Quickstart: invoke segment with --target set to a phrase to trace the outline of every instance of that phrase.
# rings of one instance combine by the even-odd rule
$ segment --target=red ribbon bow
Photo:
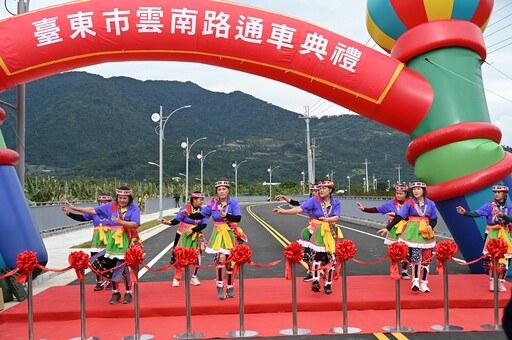
[[[499,258],[497,259],[503,258],[508,251],[508,245],[503,239],[499,238],[495,239],[490,239],[487,244],[486,247],[487,251],[488,251],[492,258]]]
[[[284,256],[287,260],[285,268],[285,278],[289,281],[292,277],[291,272],[291,268],[293,264],[300,263],[300,262],[303,258],[303,251],[301,246],[298,242],[294,242],[285,247],[284,252]]]
[[[400,276],[398,272],[398,261],[404,260],[409,251],[409,247],[405,243],[401,242],[396,242],[388,245],[388,255],[391,259],[390,268],[390,272],[391,278],[395,280],[399,280]]]
[[[174,251],[176,259],[177,264],[180,266],[185,267],[189,265],[194,264],[197,262],[198,256],[198,252],[197,250],[192,248],[176,247]]]
[[[140,247],[129,247],[126,251],[124,257],[125,263],[131,268],[130,275],[131,280],[134,284],[138,284],[136,272],[136,270],[142,263],[144,259],[144,250]]]
[[[68,257],[68,261],[72,268],[75,269],[78,280],[83,281],[84,279],[83,270],[85,270],[89,265],[89,255],[85,253],[82,251],[78,251],[74,252],[71,252],[69,256]]]
[[[335,275],[334,279],[337,279],[339,276],[339,272],[343,263],[355,257],[357,250],[355,245],[352,240],[345,239],[341,242],[336,243],[335,258],[336,256],[337,261]]]
[[[233,270],[233,275],[237,275],[240,266],[245,264],[246,263],[250,262],[252,255],[252,251],[249,246],[248,246],[244,244],[237,244],[231,251],[229,256],[227,260],[228,262],[231,261],[235,262],[235,264]]]
[[[17,261],[16,261],[18,269],[22,272],[20,274],[15,281],[18,283],[25,283],[28,275],[28,273],[32,273],[38,264],[37,259],[37,253],[30,251],[25,251],[22,253],[18,254]]]
[[[444,240],[436,244],[435,250],[437,261],[437,267],[436,269],[439,274],[444,274],[444,269],[445,261],[454,257],[458,251],[458,247],[456,243],[450,240]]]

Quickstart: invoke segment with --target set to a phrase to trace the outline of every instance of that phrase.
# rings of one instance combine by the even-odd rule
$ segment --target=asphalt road
[[[283,258],[283,250],[286,245],[297,240],[302,229],[307,226],[308,218],[304,215],[277,215],[272,212],[273,208],[279,206],[285,209],[289,206],[282,202],[268,202],[270,203],[248,204],[242,206],[242,221],[240,225],[248,236],[249,240],[248,244],[253,252],[252,261],[258,264],[266,264]],[[347,223],[340,223],[345,238],[351,240],[355,243],[357,250],[355,259],[369,264],[360,264],[350,260],[347,264],[347,275],[387,275],[389,271],[389,260],[375,264],[370,264],[383,258],[387,253],[387,248],[383,242],[383,238],[377,235],[375,228]],[[350,334],[342,335],[344,339],[408,339],[415,340],[438,339],[451,340],[468,339],[472,340],[489,339],[505,340],[505,335],[501,332],[451,332],[447,333],[430,333],[384,334],[380,335],[372,334]],[[144,241],[146,254],[145,262],[155,269],[164,267],[169,264],[171,249],[170,245],[174,240],[176,227],[165,229],[158,234]],[[278,277],[284,277],[284,262],[272,267],[258,268],[248,265],[244,267],[245,278]],[[171,281],[173,271],[157,272],[141,270],[141,282],[164,281]],[[471,273],[467,267],[448,262],[448,269],[451,274],[464,273]],[[200,280],[214,279],[214,269],[200,269],[198,276]],[[339,338],[340,335],[326,336],[293,336],[287,338],[308,340],[317,339],[327,339],[333,337]],[[213,264],[213,256],[202,253],[202,265]],[[213,225],[211,221],[205,231],[208,239],[211,233]],[[89,285],[95,281],[90,272],[85,280]],[[298,269],[298,275],[305,275],[305,270]],[[431,266],[431,272],[435,272],[435,260]]]

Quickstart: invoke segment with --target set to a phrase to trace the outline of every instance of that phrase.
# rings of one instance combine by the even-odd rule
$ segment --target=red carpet
[[[360,328],[363,333],[383,332],[382,326],[396,326],[395,282],[387,276],[352,276],[347,278],[348,326]],[[291,282],[284,279],[245,279],[245,330],[256,330],[259,336],[280,336],[279,330],[292,328]],[[174,334],[186,332],[185,287],[173,288],[169,282],[143,282],[139,285],[140,325],[141,334],[152,334],[157,339],[167,339]],[[67,339],[80,336],[79,286],[61,286],[50,288],[34,297],[34,337],[40,339]],[[483,331],[481,324],[494,324],[494,294],[488,290],[488,277],[484,275],[450,275],[449,283],[450,324],[464,327],[464,331]],[[239,307],[238,290],[235,298],[222,301],[217,300],[214,281],[203,280],[201,286],[191,286],[192,332],[202,332],[206,338],[225,337],[227,332],[239,330]],[[332,295],[311,292],[311,283],[297,282],[298,327],[312,330],[311,334],[331,334],[329,329],[343,326],[341,280],[334,283]],[[92,286],[86,286],[87,337],[96,336],[105,339],[119,338],[135,333],[134,304],[108,305],[111,293],[106,291],[92,292]],[[442,276],[432,275],[430,281],[431,293],[411,292],[410,281],[401,281],[401,325],[413,327],[415,331],[432,332],[431,325],[444,325],[444,306]],[[27,300],[0,313],[0,339],[26,339],[28,334],[27,315]],[[501,310],[507,303],[510,296],[508,292],[499,294]],[[512,289],[507,281],[507,289]]]

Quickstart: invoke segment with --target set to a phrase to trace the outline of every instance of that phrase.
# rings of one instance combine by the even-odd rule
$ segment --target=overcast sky
[[[306,105],[310,107],[310,113],[317,116],[349,113],[347,109],[285,84],[257,76],[207,65],[175,62],[126,62],[102,64],[81,69],[88,72],[99,74],[105,77],[125,76],[143,80],[166,80],[191,81],[209,90],[221,92],[231,92],[237,90],[250,94],[258,98],[295,112],[303,113]],[[494,12],[487,30],[484,35],[488,51],[487,61],[482,67],[487,100],[492,122],[499,126],[503,134],[502,144],[512,147],[512,2],[508,0],[495,0]],[[366,1],[360,0],[238,0],[237,2],[284,14],[311,22],[363,44],[380,50],[373,41],[368,41],[370,37],[366,29],[365,22]],[[30,0],[30,10],[70,1],[49,0]],[[16,12],[16,0],[6,0],[10,12]],[[1,3],[0,8],[0,19],[10,16]]]

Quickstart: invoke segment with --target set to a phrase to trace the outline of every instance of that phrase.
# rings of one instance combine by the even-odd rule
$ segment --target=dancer
[[[394,186],[395,192],[394,198],[385,202],[379,206],[370,208],[366,208],[359,202],[356,203],[357,207],[362,211],[368,213],[375,213],[386,214],[388,215],[388,219],[387,223],[390,223],[403,205],[408,197],[408,186],[398,184]],[[399,237],[406,225],[406,221],[402,220],[387,232],[384,244],[389,245],[398,241]],[[411,278],[408,272],[409,265],[406,261],[402,261],[402,267],[401,278],[407,280]]]
[[[237,243],[247,242],[247,238],[238,224],[241,220],[241,210],[238,202],[229,196],[230,188],[230,181],[217,181],[215,185],[217,196],[209,200],[206,205],[200,213],[191,214],[190,217],[194,219],[207,219],[211,216],[214,222],[214,229],[209,242],[205,250],[208,253],[215,254],[217,290],[217,296],[219,300],[223,300],[227,297],[234,298],[234,279],[232,271],[231,262],[225,262],[228,256]],[[224,292],[224,269],[226,270],[227,282],[226,292]]]
[[[116,190],[116,201],[95,207],[77,207],[66,201],[67,206],[71,209],[86,214],[97,215],[108,220],[109,224],[108,230],[106,234],[107,243],[104,256],[104,261],[100,261],[99,267],[95,269],[103,271],[119,267],[112,271],[109,271],[106,275],[113,283],[113,293],[109,303],[112,304],[117,304],[121,298],[121,294],[118,289],[118,284],[121,276],[124,276],[126,292],[122,303],[130,303],[132,299],[131,283],[125,269],[128,266],[121,266],[124,262],[124,255],[131,242],[136,243],[140,241],[137,229],[140,225],[140,209],[133,201],[132,191],[129,187],[123,186]],[[97,255],[104,253],[102,252]]]
[[[485,230],[486,237],[483,249],[483,254],[488,255],[487,244],[490,239],[495,239],[502,238],[508,245],[508,250],[504,258],[499,260],[499,265],[501,269],[498,273],[499,280],[498,289],[501,293],[507,290],[504,284],[512,255],[512,240],[509,233],[510,229],[506,225],[512,224],[511,217],[507,215],[512,214],[512,205],[507,202],[507,195],[509,191],[508,187],[502,184],[492,186],[494,198],[491,202],[486,203],[475,211],[468,211],[461,206],[456,206],[456,211],[461,215],[474,218],[477,217],[485,217],[487,222],[486,232]],[[490,282],[489,287],[490,291],[494,291],[494,282],[493,271],[489,269],[489,264],[484,266],[489,270],[490,278]],[[491,261],[486,262],[490,264]]]
[[[174,249],[177,247],[193,248],[199,251],[198,259],[194,267],[190,283],[196,286],[201,284],[197,276],[198,271],[201,260],[201,241],[205,238],[201,231],[207,227],[207,219],[205,218],[201,220],[194,220],[187,216],[191,214],[200,212],[203,204],[205,195],[200,192],[196,191],[191,193],[190,194],[190,202],[180,209],[180,211],[172,221],[161,219],[161,223],[171,226],[179,224],[175,237],[173,250],[171,257],[171,263],[175,263],[175,256]],[[177,267],[175,273],[172,284],[173,287],[179,287],[183,271],[183,267]]]
[[[313,256],[314,252],[310,247],[304,247],[304,252],[303,261],[307,262],[308,268],[307,273],[303,280],[305,282],[309,282],[313,281],[313,276],[311,270],[313,260]],[[299,206],[303,203],[307,201],[307,199],[298,201],[292,199],[284,195],[277,195],[275,198],[276,202],[282,199],[291,205],[295,206]],[[310,214],[308,227],[302,230],[300,238],[302,240],[306,240],[308,243],[311,236],[310,230],[311,224],[312,219]],[[310,184],[309,188],[310,190],[309,198],[318,196],[319,188],[316,184]]]
[[[409,246],[409,252],[407,259],[411,263],[413,276],[412,283],[412,290],[416,291],[420,290],[425,293],[431,292],[428,286],[428,276],[432,255],[432,251],[436,244],[436,240],[434,231],[437,223],[437,215],[435,203],[427,198],[427,187],[425,183],[421,182],[414,182],[409,185],[412,190],[413,198],[406,201],[392,221],[385,227],[376,232],[381,235],[387,234],[396,224],[403,220],[408,220],[407,225],[399,237],[399,241],[404,242]],[[421,268],[421,283],[420,280],[420,266]]]
[[[102,218],[97,215],[81,214],[77,214],[70,212],[66,206],[62,206],[61,210],[67,216],[76,221],[82,222],[93,221],[93,234],[90,252],[91,258],[106,248],[106,239],[104,236],[108,225],[108,221],[106,218]],[[112,202],[112,197],[105,193],[100,193],[97,198],[98,205],[102,205],[107,203]],[[94,291],[99,291],[104,289],[106,282],[99,274],[96,274],[96,286],[94,287]],[[110,282],[107,286],[107,290],[111,290],[111,285]]]
[[[320,292],[321,288],[319,283],[320,277],[319,269],[320,270],[321,265],[333,264],[328,269],[324,285],[324,290],[325,294],[332,294],[332,281],[335,268],[335,256],[336,244],[343,236],[341,230],[335,223],[338,221],[341,214],[341,204],[338,199],[331,196],[334,189],[334,183],[330,181],[323,181],[318,183],[319,191],[319,195],[311,198],[299,206],[287,210],[283,210],[279,208],[274,208],[273,212],[277,214],[297,214],[305,212],[309,214],[311,218],[311,224],[309,228],[310,236],[308,240],[303,239],[301,244],[307,248],[314,250],[312,268],[313,276],[312,291],[316,292]]]

